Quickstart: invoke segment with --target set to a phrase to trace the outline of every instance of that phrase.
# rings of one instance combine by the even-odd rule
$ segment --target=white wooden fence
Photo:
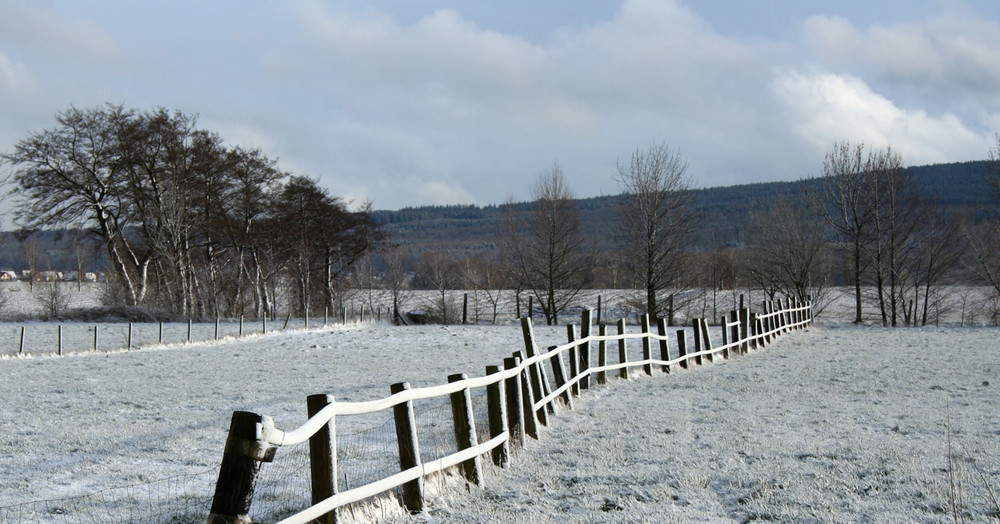
[[[536,346],[531,319],[521,319],[525,347],[498,366],[488,366],[484,377],[450,376],[448,384],[414,389],[407,383],[392,384],[388,398],[364,402],[336,402],[331,395],[313,395],[306,400],[310,418],[300,427],[290,430],[275,428],[272,418],[248,412],[234,412],[209,518],[209,524],[248,522],[257,476],[279,447],[309,442],[312,502],[301,501],[302,510],[279,523],[336,522],[338,508],[400,488],[402,505],[412,513],[423,510],[423,480],[430,475],[458,466],[469,483],[482,484],[481,456],[489,454],[497,466],[509,465],[511,447],[522,447],[528,438],[540,438],[539,427],[549,425],[549,416],[560,406],[572,407],[573,398],[591,387],[591,381],[606,384],[609,372],[616,372],[620,378],[628,378],[634,368],[652,376],[655,367],[665,372],[727,358],[766,346],[778,337],[812,323],[812,303],[781,302],[765,302],[759,314],[743,308],[719,319],[722,344],[714,348],[706,319],[693,319],[693,344],[689,348],[686,330],[677,330],[673,350],[664,319],[641,318],[641,332],[628,334],[624,320],[617,322],[617,334],[607,334],[607,327],[602,324],[594,334],[590,310],[583,311],[578,337],[575,326],[568,326],[568,343],[542,351]],[[338,490],[336,417],[367,414],[392,409],[399,453],[400,471],[387,477],[342,491]],[[454,435],[458,451],[432,461],[422,462],[413,405],[414,401],[449,397],[452,409]],[[471,404],[471,391],[484,387],[489,408],[489,438],[479,443],[476,423]],[[640,341],[642,359],[628,361],[628,341]],[[608,364],[609,346],[617,344],[617,362]],[[596,366],[590,351],[597,344]]]

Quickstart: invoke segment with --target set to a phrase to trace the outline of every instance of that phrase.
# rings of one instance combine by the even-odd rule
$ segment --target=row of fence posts
[[[511,450],[523,447],[526,438],[539,439],[539,426],[549,425],[549,415],[555,413],[555,401],[540,405],[546,396],[564,387],[566,382],[590,370],[590,341],[570,347],[568,375],[561,354],[550,359],[555,389],[550,386],[547,373],[541,363],[535,363],[510,378],[487,387],[490,439],[507,434],[509,438],[489,453],[494,464],[503,468],[510,464]],[[248,523],[256,478],[263,462],[273,461],[275,450],[264,437],[272,419],[254,413],[238,411],[233,414],[208,524]],[[786,311],[779,315],[762,318],[748,308],[734,310],[720,318],[723,345],[728,346],[731,341],[742,341],[733,351],[739,355],[766,345],[777,335],[788,332],[797,324],[812,320],[811,309],[801,312],[789,311],[809,303],[788,300],[777,308],[772,301],[763,303],[764,314]],[[335,416],[309,439],[312,505],[338,494]],[[405,401],[393,407],[400,468],[403,472],[421,465],[413,401]],[[459,452],[479,445],[471,401],[471,391],[467,388],[450,395],[454,434]],[[524,349],[503,360],[503,370],[514,369],[537,354],[531,318],[521,318]],[[422,476],[401,485],[401,502],[408,512],[419,513],[424,509],[423,480]],[[653,375],[651,324],[649,314],[641,316],[642,341],[642,370],[647,375]],[[713,349],[707,319],[692,319],[694,353]],[[481,458],[477,455],[460,463],[460,472],[469,483],[480,485],[483,481]],[[579,336],[574,325],[567,325],[568,343],[589,337],[593,326],[592,310],[583,310]],[[573,399],[590,387],[591,374],[586,374],[558,397],[565,406],[573,410]],[[655,318],[661,360],[670,361],[666,319]],[[310,418],[335,401],[333,395],[321,394],[307,397],[307,410]],[[687,332],[681,328],[676,332],[678,359],[688,354]],[[598,344],[598,367],[607,366],[608,344],[602,339]],[[335,509],[310,522],[330,524],[338,521]],[[618,339],[619,363],[627,363],[627,340]],[[390,385],[391,396],[412,388],[408,381]],[[702,354],[678,362],[680,368],[688,368],[691,359],[696,367],[703,364]],[[607,383],[606,371],[593,373],[597,384]],[[500,366],[486,366],[486,376],[500,373]],[[466,374],[448,376],[448,383],[466,380]],[[624,319],[617,321],[618,334],[626,334],[626,324]],[[619,369],[619,378],[630,378],[629,365]],[[607,325],[598,324],[598,335],[607,337]],[[731,350],[725,347],[721,358],[730,358]],[[669,366],[663,365],[661,371],[669,374]],[[714,362],[710,353],[703,361]]]
[[[63,324],[57,324],[56,354],[62,357],[64,347]],[[26,341],[25,327],[20,325],[17,355],[23,355]],[[133,349],[133,329],[134,323],[128,322],[127,327],[125,349],[129,350]],[[95,324],[93,330],[93,344],[91,349],[95,352],[99,350],[100,334],[100,324]],[[354,312],[345,307],[342,311],[342,321],[345,325],[354,316]],[[193,320],[187,319],[186,343],[192,343],[192,330]],[[218,340],[220,335],[220,318],[215,318],[214,323],[214,340]],[[266,315],[261,318],[261,333],[265,335],[268,331],[268,320]],[[242,337],[244,333],[244,316],[240,315],[238,325],[238,337]],[[163,344],[163,321],[158,323],[158,344]],[[366,317],[366,308],[362,304],[358,318],[360,322],[364,322]],[[382,308],[378,307],[374,313],[376,320],[380,322],[382,317]],[[329,309],[324,311],[324,326],[329,324]],[[291,317],[290,313],[285,320],[281,330],[287,329]],[[303,320],[305,329],[310,327],[308,313]]]

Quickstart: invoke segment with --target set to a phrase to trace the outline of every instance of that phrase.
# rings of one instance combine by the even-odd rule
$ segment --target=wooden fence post
[[[309,439],[310,470],[311,486],[311,499],[313,506],[338,493],[337,454],[335,421],[332,417],[326,424]],[[310,419],[327,406],[335,403],[334,396],[325,394],[316,394],[307,397],[307,414]],[[314,521],[320,524],[335,524],[337,520],[337,511],[333,510]]]
[[[20,329],[19,348],[18,353],[19,355],[23,354],[24,347],[25,331],[25,330],[24,326],[21,326]]]
[[[527,318],[532,318],[533,316],[533,295],[529,295],[528,308],[528,313]]]
[[[529,373],[530,385],[533,401],[536,404],[540,402],[545,395],[543,390],[544,376],[544,370],[537,362],[528,366],[530,371]],[[534,357],[536,354],[533,332],[532,323],[530,318],[522,318],[521,320],[526,359]],[[543,425],[547,425],[547,414],[545,405],[535,411],[538,422]]]
[[[694,318],[696,319],[692,319],[693,334],[694,348],[694,353],[698,353],[703,350],[702,335],[700,328],[700,319]],[[699,366],[703,364],[702,356],[697,354],[694,358],[694,363]]]
[[[602,299],[601,295],[597,295],[597,314],[596,321],[598,325],[603,325],[602,320]]]
[[[468,316],[468,293],[463,293],[462,320],[462,324],[465,325],[467,324]]]
[[[566,377],[561,354],[557,354],[548,359],[551,364],[556,389],[562,388],[566,382]],[[564,401],[569,408],[572,409],[572,396],[569,390],[565,390],[561,395]],[[547,351],[551,352],[558,346],[550,346]]]
[[[618,340],[619,363],[628,363],[627,352],[627,340],[623,337]],[[626,335],[626,328],[625,319],[618,319],[617,326],[618,335]],[[629,375],[628,366],[626,365],[619,370],[619,377],[623,379],[628,379]]]
[[[645,373],[650,376],[652,375],[652,364],[648,362],[651,358],[651,351],[650,328],[649,313],[640,316],[641,328],[643,333],[642,344],[642,355],[643,359],[647,363],[642,367]]]
[[[99,351],[98,350],[99,344],[99,325],[95,324],[94,329],[94,340],[93,347],[95,352]]]
[[[62,345],[62,324],[57,325],[57,340],[58,356],[62,356],[63,352]]]
[[[576,337],[575,326],[571,324],[567,325],[568,343],[572,345],[568,348],[569,370],[569,376],[568,380],[573,380],[570,391],[573,396],[580,396],[580,383],[574,380],[576,377],[579,373],[578,360],[578,346],[572,344],[577,340]]]
[[[393,406],[400,467],[402,472],[418,466],[421,464],[415,419],[412,401],[408,401]],[[402,499],[404,507],[412,514],[418,513],[423,510],[423,478],[420,477],[402,485]],[[411,389],[409,382],[403,382],[390,385],[390,394],[395,394]]]
[[[678,329],[676,333],[678,345],[678,353],[680,361],[680,366],[685,369],[689,367],[688,360],[686,357],[687,351],[687,341],[686,332],[682,329]]]
[[[458,450],[461,451],[478,445],[478,441],[470,390],[466,388],[450,395],[453,418],[454,433]],[[466,480],[477,485],[482,485],[481,459],[477,456],[467,460],[462,463],[463,470]],[[467,379],[467,374],[452,374],[448,378],[448,382],[451,383]]]
[[[607,346],[606,341],[602,338],[606,336],[606,325],[600,323],[598,327],[600,339],[598,347],[598,366],[602,368],[607,365]],[[603,368],[596,375],[596,382],[602,385],[607,383],[606,372]]]
[[[729,330],[727,324],[727,316],[723,315],[720,319],[721,333],[722,334],[723,352],[722,353],[723,359],[728,359],[730,355],[730,351],[729,344],[730,341],[729,336]]]
[[[132,349],[132,343],[133,325],[130,321],[128,325],[127,338],[127,349],[130,350]]]
[[[272,461],[276,448],[270,446],[264,438],[264,428],[273,424],[270,418],[249,412],[237,411],[232,414],[231,423],[207,524],[251,524],[249,513],[257,479],[262,463]]]
[[[266,334],[267,332],[267,314],[265,313],[262,317],[262,334]]]
[[[512,377],[505,380],[505,395],[507,419],[507,425],[510,436],[511,446],[519,448],[523,447],[525,427],[525,416],[522,407],[522,397],[521,374],[517,374]],[[518,358],[516,357],[508,357],[504,359],[504,370],[510,370],[516,368],[519,364]]]
[[[192,321],[189,317],[187,325],[187,343],[190,343],[192,339]]]
[[[524,431],[525,434],[537,440],[539,437],[536,421],[536,416],[532,401],[533,395],[531,386],[530,373],[530,367],[523,369],[520,374],[518,380],[520,384],[522,407],[521,411]],[[519,367],[523,361],[523,357],[515,353],[514,357]]]
[[[506,468],[509,464],[510,445],[511,439],[509,430],[506,409],[505,388],[501,381],[487,386],[487,399],[490,435],[491,439],[500,436],[506,432],[508,436],[507,441],[490,451],[495,465]],[[493,365],[485,367],[487,376],[496,374],[500,372],[500,367]]]
[[[749,310],[745,308],[740,308],[739,313],[740,347],[740,352],[745,355],[749,350]]]
[[[659,338],[660,360],[669,361],[670,359],[668,343],[666,338],[667,334],[667,322],[665,318],[657,318],[657,335],[663,338]],[[665,373],[670,373],[670,365],[663,365],[661,370]]]
[[[588,372],[590,368],[591,356],[591,342],[585,341],[579,347],[579,372],[587,374],[581,379],[577,393],[578,395],[580,390],[585,390],[590,388],[590,374]],[[586,339],[591,335],[593,323],[593,312],[589,309],[584,309],[581,314],[581,339]]]
[[[239,320],[239,325],[238,336],[241,338],[243,336],[243,332],[244,316],[245,315],[241,314]]]
[[[702,335],[703,345],[705,350],[710,351],[713,349],[713,345],[710,336],[707,319],[701,318],[699,324],[699,328]],[[706,355],[706,360],[710,363],[714,362],[714,356],[711,352]]]

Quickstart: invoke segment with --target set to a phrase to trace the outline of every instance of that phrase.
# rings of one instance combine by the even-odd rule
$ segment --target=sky
[[[282,2],[155,0],[40,1],[0,0],[0,151],[8,151],[29,132],[55,128],[55,114],[71,107],[90,108],[112,102],[143,111],[160,107],[198,115],[198,126],[218,133],[228,144],[259,148],[292,174],[311,176],[334,195],[381,210],[423,205],[488,204],[530,199],[534,180],[557,162],[576,197],[618,194],[616,166],[650,145],[668,145],[684,155],[695,188],[803,178],[820,174],[824,155],[836,142],[849,141],[898,150],[909,166],[985,159],[1000,127],[1000,7],[995,0],[913,0],[806,2],[796,0],[452,1],[420,0],[293,0]],[[0,164],[0,176],[12,168]]]

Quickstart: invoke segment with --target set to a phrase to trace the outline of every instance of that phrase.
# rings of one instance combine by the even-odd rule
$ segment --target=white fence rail
[[[548,425],[549,417],[561,403],[572,409],[572,399],[591,386],[592,378],[599,384],[607,383],[607,373],[617,371],[620,378],[628,378],[631,368],[639,368],[651,376],[655,366],[668,373],[676,367],[687,368],[761,348],[782,335],[812,323],[812,304],[787,301],[783,304],[766,302],[760,314],[744,308],[720,319],[715,329],[721,329],[722,344],[714,348],[707,320],[693,319],[693,345],[688,352],[686,329],[676,330],[673,349],[664,318],[651,325],[649,316],[643,316],[641,333],[627,333],[624,320],[617,322],[617,334],[606,334],[606,326],[599,326],[599,334],[592,334],[591,311],[585,310],[581,318],[581,337],[576,336],[576,326],[568,326],[568,343],[542,351],[536,346],[531,319],[522,319],[524,348],[504,361],[504,366],[487,366],[487,374],[481,377],[450,376],[448,385],[411,389],[407,382],[391,385],[392,394],[384,399],[362,402],[338,402],[328,395],[315,395],[323,398],[310,405],[310,418],[300,427],[287,431],[275,428],[271,418],[247,412],[234,412],[208,523],[248,522],[256,478],[263,464],[274,459],[276,448],[310,442],[312,505],[279,521],[283,524],[336,521],[338,508],[400,488],[403,506],[412,513],[423,510],[423,478],[458,465],[469,482],[482,483],[480,456],[490,454],[495,464],[503,467],[509,463],[511,446],[522,446],[526,437],[539,438],[539,427]],[[336,418],[393,410],[401,471],[366,484],[339,491],[337,477]],[[421,462],[413,406],[413,402],[447,397],[451,400],[454,434],[458,451],[430,461]],[[480,444],[469,391],[486,388],[489,411],[489,438]],[[627,360],[629,340],[642,342],[642,359]],[[618,362],[608,363],[609,344],[617,344]],[[598,344],[596,366],[590,352]],[[658,357],[653,357],[653,345],[660,347]]]

